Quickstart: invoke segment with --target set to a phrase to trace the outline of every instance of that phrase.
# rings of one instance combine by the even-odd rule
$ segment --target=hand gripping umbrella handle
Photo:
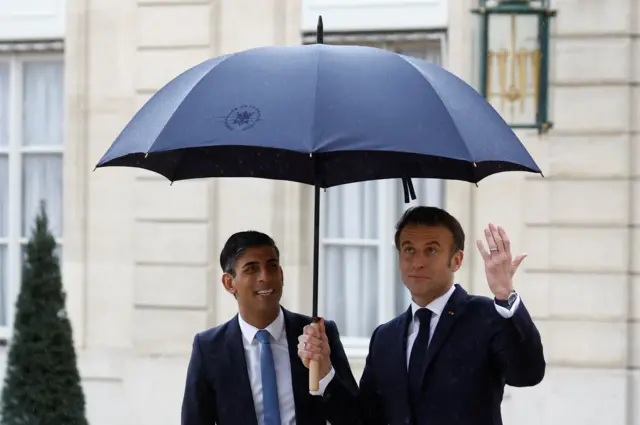
[[[309,364],[309,391],[319,391],[319,362],[316,360],[311,360]],[[318,317],[314,317],[311,326],[315,328],[319,328],[323,332],[325,331],[324,326],[324,320]]]

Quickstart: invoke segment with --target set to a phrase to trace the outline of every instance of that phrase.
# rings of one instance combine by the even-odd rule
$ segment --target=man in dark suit
[[[509,238],[504,230],[491,224],[484,230],[489,252],[480,239],[478,246],[484,262],[487,281],[495,299],[468,294],[461,286],[453,284],[454,274],[460,267],[463,259],[464,233],[458,221],[444,210],[428,207],[417,207],[408,210],[397,224],[395,241],[399,256],[399,267],[404,282],[412,296],[411,306],[406,312],[376,329],[371,338],[369,351],[357,396],[352,396],[349,386],[336,375],[329,383],[323,398],[331,424],[394,425],[501,425],[501,404],[505,384],[516,387],[535,386],[543,380],[546,366],[540,335],[520,297],[513,289],[512,277],[525,256],[512,257]],[[304,359],[327,352],[327,338],[315,329],[307,327],[299,339],[299,356]]]
[[[254,231],[235,233],[229,238],[220,255],[220,262],[224,272],[222,282],[226,290],[236,298],[240,313],[222,325],[197,334],[194,339],[191,358],[189,363],[182,407],[182,425],[323,425],[327,423],[321,398],[328,382],[334,377],[339,377],[343,390],[356,394],[357,384],[350,369],[335,323],[327,320],[324,340],[332,353],[320,365],[320,387],[318,392],[309,392],[309,373],[297,354],[297,339],[312,318],[288,311],[280,306],[283,286],[283,272],[280,266],[278,247],[268,235]]]

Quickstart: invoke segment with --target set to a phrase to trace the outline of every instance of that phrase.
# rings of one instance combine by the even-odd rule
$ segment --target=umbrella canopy
[[[485,99],[463,81],[437,65],[377,48],[358,46],[333,46],[317,44],[307,46],[261,47],[208,60],[182,73],[155,94],[132,119],[99,162],[97,167],[124,166],[143,168],[159,173],[172,181],[209,177],[252,177],[293,181],[315,186],[315,215],[313,293],[313,315],[317,316],[318,286],[319,202],[320,189],[348,183],[397,177],[403,180],[406,200],[414,193],[409,178],[453,179],[476,182],[494,173],[506,171],[526,171],[540,173],[539,168],[511,129]]]
[[[306,46],[263,47],[214,58],[185,71],[156,93],[132,119],[98,163],[96,167],[121,166],[144,168],[160,174],[172,181],[209,177],[252,177],[285,180],[309,184],[315,186],[313,293],[313,317],[318,315],[319,210],[321,188],[362,181],[391,178],[402,178],[406,202],[415,197],[410,178],[433,178],[462,180],[476,183],[492,174],[505,171],[541,172],[512,130],[482,96],[460,79],[435,64],[372,47],[352,46],[327,46],[318,44]],[[310,362],[310,390],[318,389],[318,363]],[[318,23],[318,42],[322,43],[322,18]]]
[[[518,170],[540,173],[539,169],[511,129],[486,100],[462,80],[437,65],[377,48],[358,46],[334,46],[318,44],[306,46],[261,47],[208,60],[184,72],[155,94],[134,117],[100,161],[97,166],[129,166],[145,168],[158,173],[172,181],[206,177],[256,177],[293,181],[326,187],[368,180],[403,177],[457,179],[476,183],[493,173]]]

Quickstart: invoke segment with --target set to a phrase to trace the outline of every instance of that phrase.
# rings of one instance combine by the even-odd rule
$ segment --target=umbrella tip
[[[540,171],[540,173],[539,174],[543,177],[541,178],[545,178],[544,174]]]
[[[316,36],[317,40],[317,44],[323,44],[324,35],[323,30],[323,22],[322,15],[318,15],[317,32]]]

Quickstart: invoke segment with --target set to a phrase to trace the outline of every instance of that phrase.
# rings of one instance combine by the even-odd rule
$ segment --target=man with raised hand
[[[513,276],[526,255],[512,258],[510,241],[504,229],[490,224],[484,232],[488,250],[480,239],[477,244],[484,262],[487,283],[494,298],[470,295],[459,285],[454,283],[454,274],[461,266],[464,255],[464,232],[458,221],[443,209],[421,206],[407,210],[396,226],[395,240],[402,279],[412,296],[411,304],[406,312],[377,328],[371,338],[369,351],[357,395],[353,396],[347,382],[333,376],[322,397],[332,425],[398,425],[403,424],[426,425],[502,425],[500,410],[505,384],[516,387],[535,386],[543,380],[546,366],[540,335],[513,284]],[[327,337],[318,329],[307,326],[299,339],[299,356],[303,359],[313,358],[321,360],[325,370],[332,359],[327,356]]]

